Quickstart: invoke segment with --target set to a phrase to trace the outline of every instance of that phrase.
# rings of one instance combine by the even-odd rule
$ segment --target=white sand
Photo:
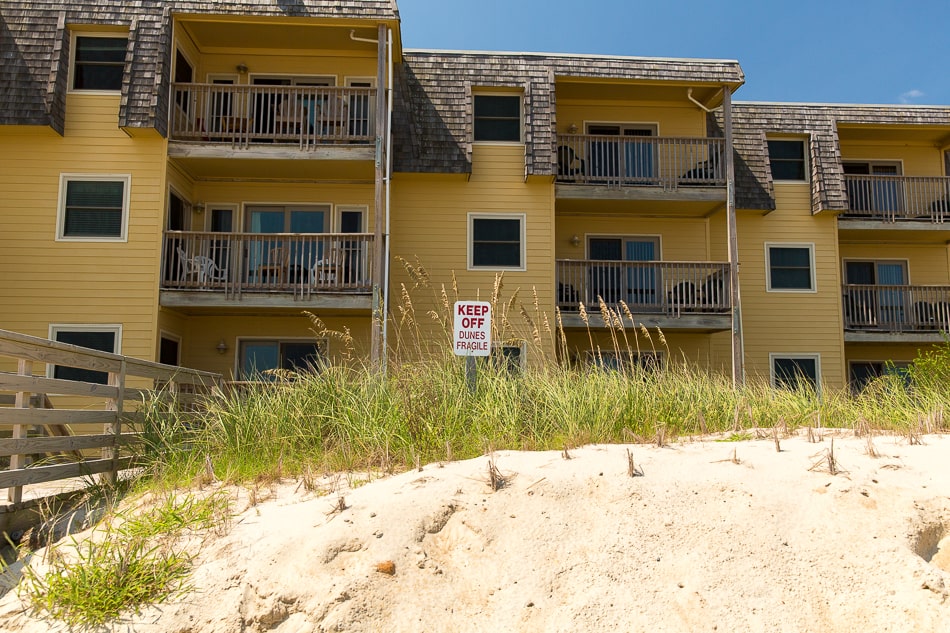
[[[291,483],[277,487],[269,499],[251,507],[244,492],[231,531],[204,544],[191,581],[201,590],[123,621],[114,630],[171,633],[359,631],[412,632],[459,631],[822,631],[950,632],[950,510],[950,436],[925,436],[923,445],[909,445],[902,438],[876,437],[877,460],[865,454],[865,441],[843,433],[835,439],[835,454],[845,473],[835,476],[811,467],[831,444],[828,432],[821,443],[808,443],[805,437],[783,438],[777,454],[771,438],[734,443],[688,440],[663,448],[637,445],[629,447],[644,476],[629,478],[625,446],[593,446],[572,450],[568,461],[559,453],[498,452],[494,459],[510,483],[494,493],[487,484],[487,458],[425,467],[342,492],[348,509],[331,513],[338,494],[316,496]],[[52,624],[27,617],[14,591],[0,600],[0,630],[30,633],[56,629]],[[394,562],[394,576],[376,571],[378,563]]]

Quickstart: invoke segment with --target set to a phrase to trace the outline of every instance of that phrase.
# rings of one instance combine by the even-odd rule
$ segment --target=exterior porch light
[[[205,204],[202,202],[197,202],[193,204],[192,208],[195,213],[200,215],[204,212],[205,208]]]
[[[236,69],[238,73],[242,75],[247,74],[249,70],[248,66],[244,63],[243,62],[238,64],[237,63]]]
[[[215,348],[218,354],[222,355],[226,353],[229,348],[227,344],[223,338],[219,342]]]
[[[570,244],[574,247],[578,247],[581,243],[581,241],[580,237],[576,234],[574,234],[569,240]]]
[[[575,134],[578,132],[578,128],[576,124],[573,122],[568,126],[567,130],[569,134]]]

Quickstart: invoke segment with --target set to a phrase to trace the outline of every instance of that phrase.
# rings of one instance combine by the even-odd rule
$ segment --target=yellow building
[[[398,12],[390,0],[315,0],[275,6],[233,2],[98,3],[70,0],[61,4],[3,3],[0,136],[0,210],[7,222],[0,239],[0,328],[254,380],[261,370],[354,359],[371,364],[445,346],[450,302],[477,298],[496,301],[496,352],[515,365],[550,361],[603,364],[687,362],[737,377],[759,375],[780,383],[798,374],[831,386],[860,383],[938,341],[950,327],[950,164],[950,108],[732,103],[745,78],[737,61],[402,50]]]

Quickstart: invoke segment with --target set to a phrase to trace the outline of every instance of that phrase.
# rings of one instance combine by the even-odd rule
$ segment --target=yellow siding
[[[158,279],[162,221],[165,197],[165,141],[149,133],[132,139],[118,128],[118,96],[71,94],[67,96],[65,137],[52,134],[45,128],[30,129],[0,127],[0,172],[5,176],[0,185],[5,227],[0,237],[0,294],[3,298],[3,320],[0,327],[47,338],[50,323],[122,324],[121,353],[150,360],[155,354]],[[131,174],[130,207],[127,242],[56,242],[55,235],[61,174]]]
[[[653,124],[658,126],[658,135],[670,137],[702,137],[706,135],[706,114],[693,105],[681,102],[660,102],[618,101],[606,103],[602,101],[571,100],[558,100],[557,109],[558,133],[568,133],[568,128],[572,123],[576,125],[580,134],[585,132],[584,123],[618,123]]]
[[[906,362],[913,361],[920,353],[932,350],[936,346],[925,344],[877,344],[863,343],[857,344],[847,343],[845,349],[847,362],[858,361],[866,361],[883,362],[887,361]]]
[[[765,216],[740,213],[738,219],[740,278],[744,341],[747,376],[768,378],[770,374],[769,354],[820,354],[820,372],[823,383],[831,387],[842,387],[847,380],[843,359],[843,325],[841,313],[840,268],[837,245],[835,216],[829,215],[812,216],[809,184],[775,184],[777,210]],[[766,242],[775,243],[814,243],[816,292],[766,292]],[[713,244],[723,243],[714,237]]]
[[[902,174],[906,176],[944,176],[943,157],[941,150],[932,145],[885,142],[871,142],[841,141],[841,152],[843,161],[860,161],[864,160],[875,161],[900,161],[902,165]]]
[[[506,301],[517,289],[519,302],[534,314],[532,291],[537,289],[539,306],[553,327],[554,303],[554,190],[550,182],[524,182],[524,147],[520,145],[476,144],[473,148],[473,173],[467,182],[456,178],[394,178],[393,191],[392,256],[414,262],[418,259],[428,273],[433,289],[412,291],[416,315],[430,330],[432,321],[425,316],[427,311],[436,308],[439,302],[437,294],[442,283],[447,287],[450,303],[454,301],[452,286],[453,272],[458,283],[460,300],[489,299],[497,273],[489,270],[467,270],[468,212],[525,213],[526,271],[504,271],[502,296]],[[412,287],[412,282],[399,260],[394,260],[392,271],[391,312],[398,317],[401,284]],[[515,337],[531,339],[530,328],[519,314],[511,318]],[[545,340],[547,352],[554,350],[550,340]]]
[[[842,261],[851,260],[891,260],[902,261],[907,264],[908,278],[907,283],[913,285],[950,285],[950,271],[948,267],[948,247],[944,245],[909,243],[899,244],[894,243],[880,244],[858,244],[840,243],[840,252]]]
[[[586,236],[658,236],[660,240],[660,259],[668,261],[711,261],[708,246],[708,220],[700,218],[694,219],[664,219],[621,216],[612,217],[581,214],[575,215],[557,215],[556,226],[555,254],[558,259],[585,259]],[[581,238],[581,244],[575,248],[569,241],[574,234]]]
[[[196,184],[193,191],[194,199],[204,202],[206,206],[218,204],[229,204],[237,206],[242,217],[246,206],[267,204],[286,205],[333,205],[333,230],[337,230],[336,219],[338,211],[337,206],[358,206],[365,207],[365,228],[367,232],[373,232],[375,187],[371,184],[338,185],[302,183],[271,183],[237,182],[233,183],[201,182]],[[201,216],[195,216],[195,230],[201,230],[206,226],[210,226],[210,214],[206,213]],[[247,225],[235,218],[235,230],[241,230]]]
[[[249,69],[249,74],[240,77],[239,83],[251,83],[255,75],[268,77],[285,75],[298,77],[307,76],[335,77],[337,86],[343,86],[345,79],[351,77],[364,79],[369,77],[376,78],[377,64],[374,49],[365,56],[360,57],[345,53],[341,55],[329,54],[325,51],[316,51],[311,55],[287,55],[285,51],[279,51],[279,56],[271,55],[249,55],[245,53],[209,54],[202,55],[199,62],[190,56],[195,64],[195,82],[202,83],[206,81],[208,75],[237,75],[236,66],[241,63],[246,64]]]
[[[221,373],[228,379],[235,377],[239,339],[244,338],[300,339],[313,340],[320,338],[310,329],[314,326],[307,317],[302,314],[298,316],[189,316],[184,319],[184,334],[181,350],[183,366]],[[370,321],[368,315],[348,317],[327,316],[317,313],[328,329],[341,332],[348,327],[353,340],[353,354],[356,359],[365,359],[369,357]],[[327,349],[332,362],[339,362],[345,353],[345,346],[339,338],[332,337],[327,340]],[[228,347],[226,354],[219,354],[216,347],[222,339]]]
[[[628,348],[635,353],[659,353],[666,362],[675,363],[686,361],[691,366],[714,372],[725,372],[730,369],[726,364],[730,358],[723,358],[713,346],[713,335],[700,333],[682,333],[674,331],[662,331],[666,344],[660,340],[660,332],[655,328],[650,328],[646,337],[640,329],[627,329],[625,338],[618,333],[616,349],[622,353],[626,352]],[[571,330],[566,333],[568,350],[573,362],[586,362],[588,350],[591,350],[591,343],[603,352],[615,351],[614,340],[609,332],[604,330]]]

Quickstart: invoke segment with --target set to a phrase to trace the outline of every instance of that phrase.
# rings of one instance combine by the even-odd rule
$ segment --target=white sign
[[[489,356],[491,348],[491,307],[488,302],[474,301],[459,301],[454,304],[454,354],[461,356]]]

